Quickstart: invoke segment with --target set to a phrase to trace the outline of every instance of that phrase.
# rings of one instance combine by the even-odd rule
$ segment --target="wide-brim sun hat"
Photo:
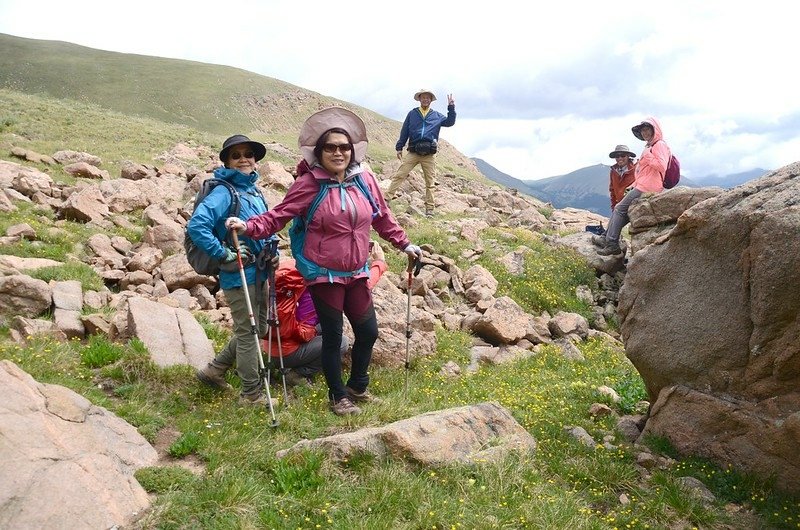
[[[219,157],[221,161],[226,162],[227,160],[229,150],[236,145],[248,144],[253,151],[256,161],[263,159],[266,153],[266,147],[262,144],[258,142],[250,140],[246,135],[234,135],[225,140],[222,150],[219,153]]]
[[[436,101],[436,97],[434,93],[430,90],[426,89],[421,89],[415,93],[414,96],[414,100],[416,101],[420,101],[420,97],[421,95],[426,93],[431,95],[431,102]]]
[[[632,158],[636,158],[636,154],[631,151],[628,146],[623,144],[618,144],[615,148],[610,154],[609,152],[609,158],[616,158],[617,156],[626,155]]]
[[[298,141],[299,148],[306,162],[312,167],[317,161],[314,151],[317,141],[322,134],[331,129],[338,128],[345,130],[349,135],[354,147],[353,157],[351,161],[360,163],[366,155],[368,142],[365,125],[361,118],[349,110],[339,107],[331,107],[312,114],[302,125]]]
[[[641,129],[646,126],[654,128],[652,124],[646,121],[643,121],[637,125],[633,126],[631,130],[634,136],[641,141],[646,141],[641,134]]]

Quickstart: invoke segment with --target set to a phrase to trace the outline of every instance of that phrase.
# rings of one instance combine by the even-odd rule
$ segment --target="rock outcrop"
[[[494,402],[479,404],[431,412],[402,420],[381,427],[369,428],[312,440],[302,440],[289,449],[279,452],[278,456],[283,457],[292,452],[309,449],[321,449],[335,459],[340,461],[358,454],[368,454],[381,458],[398,458],[424,465],[439,465],[454,462],[480,462],[493,460],[511,451],[530,452],[536,450],[536,443],[532,436],[517,422],[505,408]]]
[[[10,361],[2,360],[0,364],[0,386],[3,390],[3,398],[0,402],[0,472],[0,528],[110,528],[128,524],[150,505],[149,497],[133,476],[136,469],[155,464],[157,457],[155,449],[128,423],[70,390],[57,385],[40,384]]]
[[[800,298],[797,294],[800,276],[797,260],[800,250],[800,162],[728,191],[675,189],[641,201],[631,212],[635,248],[620,295],[619,309],[626,352],[642,376],[654,406],[644,432],[667,436],[681,452],[704,456],[767,477],[774,476],[779,488],[800,492]]]

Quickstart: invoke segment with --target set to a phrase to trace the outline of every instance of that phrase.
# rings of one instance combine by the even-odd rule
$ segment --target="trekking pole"
[[[404,399],[407,399],[408,391],[410,363],[410,350],[411,324],[411,299],[412,293],[411,289],[412,283],[412,271],[414,276],[418,275],[422,266],[422,263],[419,257],[415,257],[409,264],[407,272],[407,308],[406,329],[405,368]]]
[[[283,360],[282,347],[280,332],[280,323],[278,318],[277,305],[276,280],[276,272],[271,260],[277,253],[277,241],[272,240],[267,242],[268,254],[269,259],[267,264],[268,276],[269,299],[268,312],[268,339],[269,357],[271,362],[272,336],[273,330],[275,330],[279,362],[279,371],[281,375],[284,400],[284,405],[288,404],[288,392],[285,373],[286,373]]]
[[[239,271],[250,321],[251,331],[255,340],[258,354],[259,377],[266,391],[271,420],[271,426],[276,427],[279,425],[275,415],[267,375],[267,370],[265,369],[258,331],[249,294],[244,266],[242,261],[240,247],[236,230],[232,230],[232,235],[234,247],[236,252]]]

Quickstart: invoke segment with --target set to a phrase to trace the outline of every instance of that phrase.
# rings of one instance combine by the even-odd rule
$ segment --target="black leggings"
[[[359,393],[365,391],[369,383],[368,370],[372,354],[373,346],[378,336],[377,321],[371,295],[366,278],[361,278],[346,284],[333,283],[315,284],[308,287],[317,313],[322,331],[322,368],[329,390],[329,398],[337,401],[346,396],[345,384],[342,379],[342,364],[340,350],[343,331],[343,315],[347,316],[353,329],[355,339],[351,354],[351,372],[346,386]]]

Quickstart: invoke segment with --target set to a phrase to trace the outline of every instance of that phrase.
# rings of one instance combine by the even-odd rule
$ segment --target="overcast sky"
[[[100,49],[191,60],[235,66],[362,106],[400,122],[415,104],[412,94],[422,87],[432,90],[438,98],[432,108],[445,113],[448,92],[456,97],[457,123],[440,135],[468,156],[481,158],[502,171],[524,181],[558,175],[597,163],[611,164],[608,153],[620,142],[639,154],[644,146],[629,130],[649,114],[660,119],[666,140],[681,161],[683,174],[691,178],[736,173],[756,168],[773,169],[800,160],[800,77],[797,62],[798,5],[788,1],[731,2],[718,0],[526,2],[522,0],[399,2],[372,0],[158,1],[0,0],[0,32],[30,38],[60,40]]]

